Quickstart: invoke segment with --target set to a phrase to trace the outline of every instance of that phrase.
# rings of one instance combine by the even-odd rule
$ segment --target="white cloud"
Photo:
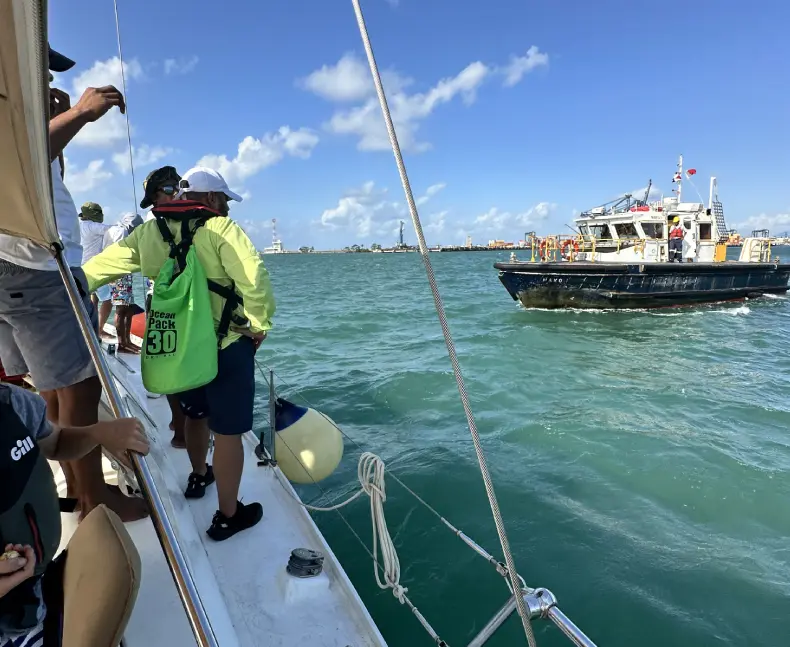
[[[218,170],[232,187],[237,186],[249,177],[278,162],[287,155],[304,159],[309,158],[313,149],[319,142],[318,136],[312,131],[306,128],[292,130],[287,126],[283,126],[273,133],[268,133],[259,139],[247,135],[239,144],[236,156],[231,160],[225,155],[210,154],[203,157],[198,161],[197,165],[209,167]]]
[[[173,153],[173,149],[168,147],[156,146],[152,147],[146,144],[142,144],[139,148],[132,146],[135,168],[143,167],[155,164],[156,162]],[[111,158],[122,174],[130,173],[130,162],[128,150],[113,154]]]
[[[442,79],[425,92],[408,93],[407,89],[413,84],[413,80],[392,70],[382,72],[382,80],[388,95],[388,103],[401,146],[405,151],[420,152],[430,148],[430,143],[418,140],[417,133],[421,122],[433,113],[437,107],[460,97],[465,104],[472,104],[481,85],[494,72],[505,74],[505,86],[515,85],[531,70],[548,64],[548,56],[533,45],[522,57],[513,57],[505,68],[490,67],[479,61],[471,63],[456,75]],[[357,149],[365,151],[389,150],[390,144],[375,92],[367,62],[348,52],[334,65],[325,65],[297,82],[299,86],[329,101],[341,103],[357,103],[353,108],[337,109],[325,126],[332,133],[343,135],[351,135],[358,138]]]
[[[112,173],[104,168],[105,160],[92,160],[85,169],[80,169],[64,157],[65,175],[64,182],[72,194],[78,194],[87,192],[92,190],[112,177]]]
[[[423,228],[426,234],[433,233],[438,234],[444,231],[445,224],[445,219],[449,212],[448,210],[444,210],[437,213],[430,214],[427,219],[427,223]]]
[[[515,213],[508,211],[501,211],[498,207],[493,207],[483,214],[477,216],[465,231],[483,233],[505,235],[513,232],[516,227],[520,228],[534,226],[546,220],[557,208],[557,203],[541,202],[524,211]]]
[[[648,197],[648,200],[659,200],[663,194],[660,188],[655,185],[651,185]],[[635,199],[643,200],[648,187],[644,186],[630,191],[629,194]],[[618,196],[620,198],[625,197],[625,193]]]
[[[540,51],[538,47],[533,45],[529,48],[524,56],[512,56],[509,64],[499,71],[506,76],[503,83],[505,87],[511,87],[519,83],[524,76],[539,67],[548,65],[549,61],[549,55]]]
[[[761,213],[730,226],[744,234],[750,234],[752,230],[761,229],[768,229],[772,235],[778,235],[790,230],[790,213],[779,213],[772,215]]]
[[[359,139],[358,149],[368,151],[389,149],[390,144],[368,69],[366,64],[352,54],[347,54],[334,66],[325,66],[308,76],[300,85],[330,101],[346,102],[363,101],[361,105],[335,112],[326,126],[333,134],[354,135]],[[477,90],[492,70],[481,62],[473,62],[455,76],[442,79],[425,93],[407,94],[406,89],[413,81],[393,71],[383,73],[383,82],[387,91],[390,110],[402,149],[418,152],[430,149],[430,143],[417,141],[416,135],[420,121],[428,117],[438,106],[448,102],[459,96],[467,104],[474,102]]]
[[[186,74],[192,72],[195,68],[199,61],[199,57],[195,55],[189,58],[171,59],[166,59],[163,65],[165,75],[178,74]]]
[[[324,210],[319,221],[321,226],[331,230],[344,230],[357,237],[362,237],[396,235],[399,228],[399,220],[409,220],[409,212],[404,203],[388,199],[388,189],[376,187],[374,181],[368,181],[360,187],[350,190],[340,199],[335,207]],[[444,227],[444,221],[447,211],[429,215],[425,229],[431,231],[441,231]],[[441,183],[430,186],[424,195],[418,197],[414,200],[418,205],[423,204],[446,186]]]
[[[325,65],[313,72],[305,78],[296,82],[299,86],[327,100],[340,102],[361,100],[372,94],[373,86],[368,66],[361,60],[352,54],[345,54],[335,66]]]
[[[297,80],[297,86],[309,91],[327,100],[340,103],[347,102],[358,102],[375,96],[375,87],[373,83],[371,73],[367,62],[351,53],[347,53],[334,65],[325,65],[304,78]],[[413,83],[412,79],[401,75],[393,70],[384,70],[381,74],[385,90],[388,94],[400,92]]]
[[[446,187],[446,183],[438,183],[433,185],[429,186],[424,195],[417,198],[415,201],[419,207],[427,202],[435,195]]]
[[[106,147],[113,146],[127,137],[125,117],[117,108],[113,108],[105,115],[97,121],[86,125],[72,140],[73,144],[96,147]],[[123,91],[120,59],[116,56],[104,61],[96,61],[91,68],[82,72],[75,77],[72,84],[72,105],[76,103],[88,87],[102,87],[108,85],[114,85],[118,90]],[[144,76],[142,67],[137,59],[132,59],[123,63],[123,69],[126,77],[127,85],[132,81],[141,80]]]

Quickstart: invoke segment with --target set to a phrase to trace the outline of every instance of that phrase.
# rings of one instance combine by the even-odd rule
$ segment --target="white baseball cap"
[[[183,176],[179,184],[180,189],[176,197],[180,197],[186,192],[209,193],[223,193],[230,199],[238,202],[242,202],[242,197],[230,189],[222,175],[216,170],[205,167],[198,166],[190,169]]]

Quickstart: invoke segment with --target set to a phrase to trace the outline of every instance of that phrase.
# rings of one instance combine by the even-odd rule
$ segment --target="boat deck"
[[[170,411],[166,398],[149,399],[141,384],[139,355],[108,356],[109,365],[130,412],[144,421],[153,447],[147,461],[178,537],[219,644],[223,647],[261,645],[341,647],[386,645],[364,605],[306,510],[292,498],[296,496],[278,468],[258,467],[254,449],[258,440],[250,433],[245,436],[246,458],[239,496],[246,501],[261,501],[265,516],[259,525],[218,544],[205,535],[217,506],[215,486],[210,487],[204,499],[189,501],[182,495],[190,469],[186,450],[171,448]],[[142,557],[143,576],[139,597],[126,633],[126,647],[179,647],[195,643],[156,534],[149,519],[126,525]],[[316,578],[296,579],[284,571],[292,549],[309,547],[325,554],[324,572]],[[76,516],[64,514],[64,545],[75,528]]]

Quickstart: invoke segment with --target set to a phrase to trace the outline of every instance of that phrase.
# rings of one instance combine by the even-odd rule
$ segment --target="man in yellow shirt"
[[[262,517],[262,506],[257,502],[243,504],[237,499],[244,461],[242,435],[252,429],[255,385],[254,378],[254,355],[272,325],[271,320],[275,307],[269,276],[255,247],[240,226],[227,217],[231,200],[242,201],[241,197],[230,190],[222,176],[211,168],[195,167],[186,173],[180,183],[184,210],[195,209],[194,218],[210,216],[194,233],[193,242],[195,253],[207,279],[227,291],[237,305],[229,322],[225,309],[226,299],[214,291],[210,292],[212,313],[220,341],[217,377],[206,386],[179,394],[179,399],[187,420],[186,431],[187,449],[192,466],[185,494],[186,498],[202,498],[206,489],[216,478],[219,507],[207,532],[211,538],[220,541],[258,523]],[[165,218],[160,214],[180,204],[176,201],[154,210],[155,218],[138,227],[125,239],[109,247],[93,258],[83,267],[91,291],[124,274],[137,272],[154,279],[170,255],[170,248],[160,230],[160,222],[166,226],[177,244],[181,238],[181,222]],[[215,433],[214,468],[206,463],[209,443],[209,429]]]

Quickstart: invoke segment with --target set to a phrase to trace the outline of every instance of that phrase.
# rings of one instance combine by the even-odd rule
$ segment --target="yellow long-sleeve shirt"
[[[196,254],[208,278],[223,286],[235,285],[235,289],[243,300],[243,315],[250,321],[250,331],[255,333],[269,330],[272,326],[271,320],[276,307],[269,275],[257,251],[249,238],[239,225],[229,217],[211,217],[195,234],[193,241]],[[135,228],[128,237],[108,247],[88,261],[83,267],[91,292],[104,285],[126,274],[138,272],[154,280],[169,256],[169,246],[163,239],[156,223],[153,219]],[[210,292],[212,313],[217,328],[225,301],[219,295]],[[168,220],[168,226],[176,241],[180,241],[180,223]],[[222,344],[223,348],[238,339],[240,334],[230,331]]]

